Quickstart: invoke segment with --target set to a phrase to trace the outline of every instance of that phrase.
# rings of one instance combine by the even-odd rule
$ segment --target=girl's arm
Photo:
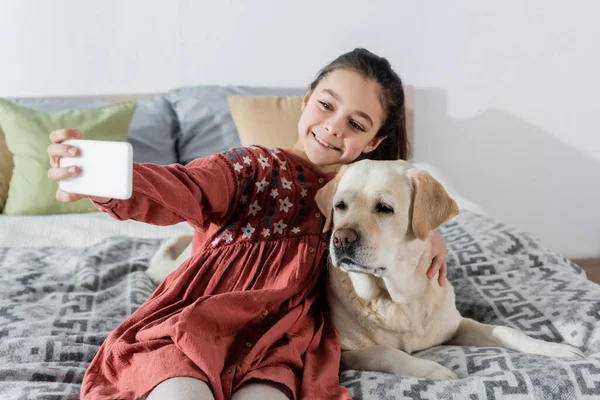
[[[92,201],[96,208],[107,213],[116,219],[123,220],[130,219],[156,225],[170,225],[185,221],[195,228],[204,230],[212,220],[225,217],[234,203],[235,195],[235,186],[227,164],[214,156],[193,161],[186,166],[175,164],[164,166],[145,163],[135,163],[133,169],[133,187],[132,196],[127,200],[112,199],[106,203]]]
[[[439,232],[434,230],[431,234],[431,247],[432,263],[427,273],[427,277],[431,280],[439,271],[438,282],[441,287],[445,283],[447,276],[447,247],[445,239]]]

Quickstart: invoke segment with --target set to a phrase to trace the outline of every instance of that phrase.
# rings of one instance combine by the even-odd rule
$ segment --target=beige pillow
[[[267,147],[274,147],[285,148],[293,146],[298,141],[298,123],[301,113],[302,96],[229,96],[228,100],[232,117],[238,131],[242,145],[261,145]]]
[[[14,165],[13,162],[13,156],[8,150],[4,133],[0,127],[0,212],[4,208],[8,195],[8,190],[11,177]]]

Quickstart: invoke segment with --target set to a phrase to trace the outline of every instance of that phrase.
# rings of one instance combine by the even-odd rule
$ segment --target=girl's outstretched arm
[[[205,229],[211,221],[225,217],[234,203],[235,197],[235,188],[233,180],[228,170],[229,166],[217,156],[212,156],[207,158],[197,159],[186,165],[172,164],[167,166],[145,163],[134,163],[133,172],[133,189],[131,198],[127,200],[121,200],[113,199],[106,203],[92,202],[97,208],[120,220],[130,219],[156,225],[170,225],[184,221],[190,223],[194,228]]]

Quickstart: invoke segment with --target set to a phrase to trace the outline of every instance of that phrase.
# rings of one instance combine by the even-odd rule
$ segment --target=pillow
[[[140,163],[146,162],[164,165],[178,162],[176,144],[178,130],[177,117],[171,105],[164,95],[149,95],[151,96],[136,99],[136,105],[127,140],[133,147],[133,161]],[[109,100],[105,97],[100,100],[79,99],[41,98],[9,98],[5,99],[15,104],[37,110],[50,112],[74,109],[89,109],[107,106],[117,102],[113,97]],[[120,101],[131,100],[121,97]]]
[[[298,122],[301,116],[302,96],[230,96],[228,100],[232,117],[236,126],[242,145],[262,145],[268,147],[291,147],[298,141]]]
[[[0,126],[0,212],[4,207],[8,194],[9,183],[13,168],[13,156],[8,150],[5,139],[5,136]]]
[[[241,145],[240,138],[233,120],[228,102],[228,97],[236,95],[257,96],[303,96],[307,89],[297,88],[278,88],[238,86],[201,85],[174,89],[168,92],[167,96],[176,114],[180,129],[180,135],[177,146],[179,163],[186,164],[197,158],[204,157]]]
[[[55,198],[57,184],[48,179],[49,159],[47,148],[50,143],[49,135],[52,130],[63,128],[73,128],[81,130],[83,139],[121,141],[125,141],[135,108],[135,101],[129,101],[90,110],[75,109],[56,112],[48,112],[22,107],[0,99],[0,126],[4,132],[8,149],[13,155],[14,167],[9,186],[8,196],[3,213],[9,215],[35,215],[72,213],[97,211],[90,201],[85,199],[70,203],[60,203]]]

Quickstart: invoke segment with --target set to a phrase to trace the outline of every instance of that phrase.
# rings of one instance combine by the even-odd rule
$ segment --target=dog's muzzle
[[[345,272],[355,272],[371,274],[376,276],[380,276],[385,272],[386,268],[384,267],[372,267],[364,265],[359,261],[359,253],[361,242],[361,238],[358,232],[352,229],[338,229],[333,233],[332,242],[334,247],[332,257],[336,266]]]

